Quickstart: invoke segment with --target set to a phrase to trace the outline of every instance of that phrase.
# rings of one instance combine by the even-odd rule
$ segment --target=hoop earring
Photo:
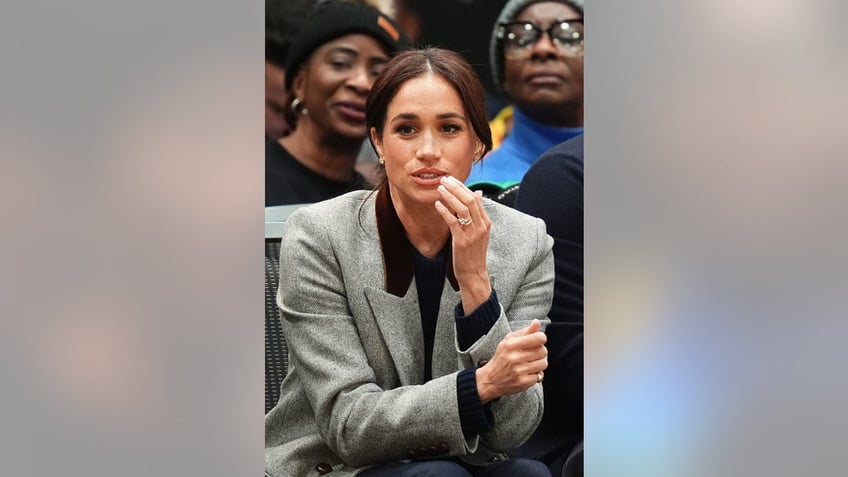
[[[298,114],[305,115],[309,114],[306,106],[300,107],[304,104],[300,98],[295,97],[291,103],[291,107],[292,111]]]

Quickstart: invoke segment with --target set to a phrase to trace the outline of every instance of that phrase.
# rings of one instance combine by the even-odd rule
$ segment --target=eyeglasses
[[[570,56],[577,56],[583,53],[584,47],[584,30],[583,19],[568,19],[566,20],[557,20],[545,30],[532,22],[522,21],[503,23],[499,25],[497,37],[504,42],[505,55],[512,57],[521,57],[529,55],[533,45],[539,41],[543,33],[547,33],[552,42],[561,53]]]

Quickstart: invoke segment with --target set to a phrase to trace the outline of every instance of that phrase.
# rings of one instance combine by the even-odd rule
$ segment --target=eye
[[[371,70],[371,75],[374,77],[378,77],[384,71],[385,67],[385,63],[381,63],[373,66]]]
[[[415,129],[410,125],[400,125],[395,128],[396,132],[402,135],[410,135],[414,133]]]
[[[334,53],[328,56],[326,61],[333,70],[340,71],[346,70],[352,68],[354,64],[354,60],[349,54],[337,52]]]
[[[461,126],[460,126],[456,124],[447,124],[443,126],[442,127],[443,132],[450,133],[456,133],[462,130]]]
[[[335,60],[330,63],[331,67],[335,70],[343,70],[347,69],[351,67],[351,63],[346,61]]]

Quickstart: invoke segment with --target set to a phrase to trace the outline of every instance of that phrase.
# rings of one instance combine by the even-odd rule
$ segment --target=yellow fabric
[[[492,135],[492,141],[493,143],[492,150],[497,149],[501,144],[511,129],[513,117],[513,110],[512,106],[507,106],[500,111],[489,123]]]

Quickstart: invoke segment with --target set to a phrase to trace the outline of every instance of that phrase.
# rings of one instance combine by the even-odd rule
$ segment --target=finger
[[[461,181],[452,176],[444,176],[440,181],[442,185],[462,202],[465,204],[471,204],[475,197],[473,192]]]
[[[464,203],[443,185],[439,185],[438,190],[442,197],[443,203],[451,209],[457,218],[462,217],[464,218],[471,217],[473,221],[474,217],[468,205]]]
[[[542,359],[535,360],[529,363],[529,367],[532,373],[536,374],[537,373],[544,372],[548,367],[548,362],[547,358],[540,358]]]
[[[442,201],[437,200],[434,205],[437,211],[454,234],[461,228],[456,217],[453,211],[448,208]]]
[[[542,347],[547,343],[547,337],[545,333],[540,330],[530,334],[524,334],[525,330],[519,330],[520,335],[515,335],[510,338],[508,346],[514,350],[531,350]]]
[[[533,319],[527,327],[515,330],[507,334],[506,337],[517,338],[527,336],[539,331],[541,326],[541,324],[538,319]]]
[[[533,319],[530,324],[524,330],[524,335],[530,335],[534,333],[539,331],[541,328],[541,324],[539,320],[537,319]]]
[[[540,344],[539,346],[535,346],[518,350],[516,350],[509,358],[515,362],[521,362],[526,363],[533,362],[544,359],[547,359],[548,354],[546,348]]]
[[[467,204],[471,215],[474,217],[474,220],[481,224],[489,224],[489,218],[485,210],[483,203],[483,192],[478,190],[479,191],[472,191],[472,201]]]
[[[516,369],[520,374],[524,374],[535,375],[541,372],[544,372],[548,367],[548,362],[546,358],[541,358],[536,360],[525,362],[521,367]]]

